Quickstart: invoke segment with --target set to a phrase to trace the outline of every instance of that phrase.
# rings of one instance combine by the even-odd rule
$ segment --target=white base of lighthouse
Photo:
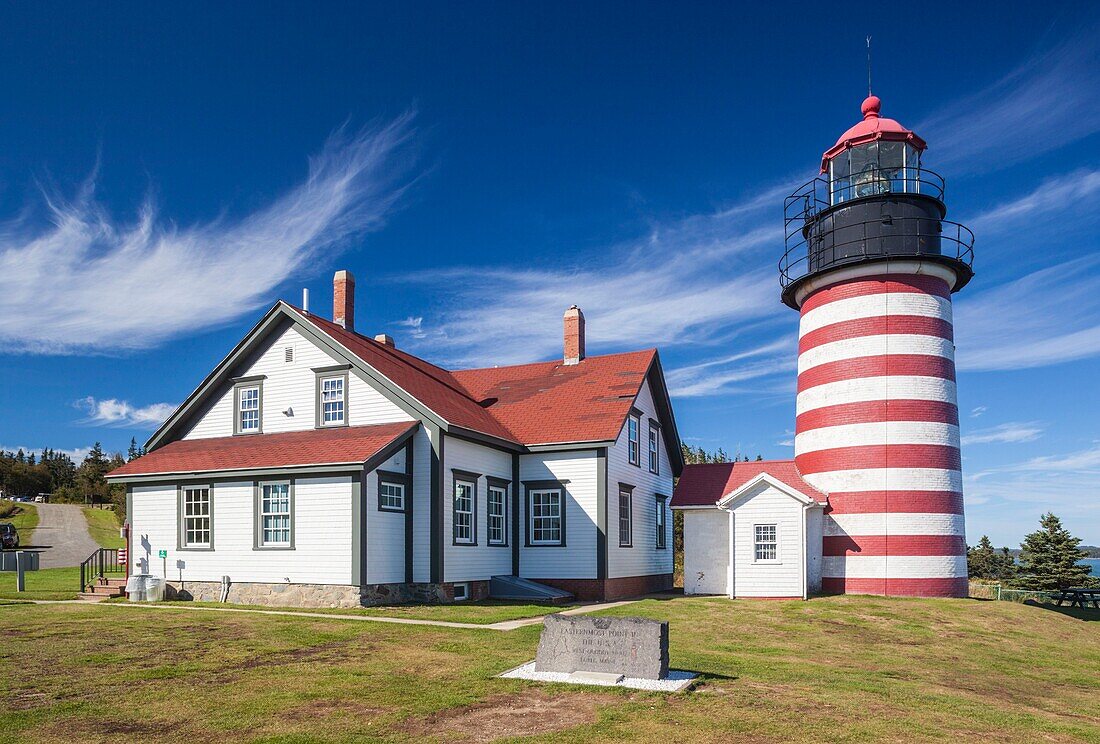
[[[822,587],[824,591],[916,596],[966,596],[967,570],[950,293],[955,273],[943,266],[908,259],[837,269],[812,278],[798,298],[801,310],[795,460],[803,479],[828,494],[829,505],[824,520]]]

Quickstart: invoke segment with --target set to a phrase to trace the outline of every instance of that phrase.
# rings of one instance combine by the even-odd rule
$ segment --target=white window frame
[[[626,484],[620,484],[618,498],[618,517],[619,547],[624,548],[633,547],[633,487]]]
[[[256,536],[256,548],[261,549],[268,549],[277,548],[286,549],[294,547],[294,511],[293,498],[294,486],[292,481],[266,481],[257,484],[257,496],[256,511],[257,515]],[[268,518],[286,518],[286,540],[267,540],[268,529],[266,523]],[[268,510],[267,505],[267,491],[279,487],[285,487],[286,491],[285,496],[286,507],[285,511]],[[281,532],[285,530],[272,527],[272,531]]]
[[[633,413],[628,416],[627,429],[627,439],[628,461],[631,464],[640,467],[640,417]]]
[[[454,601],[466,601],[470,599],[469,583],[465,582],[453,584]]]
[[[529,489],[528,501],[530,506],[529,515],[530,544],[534,546],[560,546],[564,545],[565,534],[564,509],[565,504],[564,489],[559,487],[538,487]],[[538,530],[553,531],[556,526],[557,538],[537,538]],[[541,515],[536,515],[536,511],[540,509],[547,509],[556,506],[556,514],[548,513]],[[551,495],[553,499],[542,505],[537,505],[535,500]],[[551,520],[549,525],[540,525],[538,520]]]
[[[240,383],[234,386],[234,434],[258,434],[262,432],[262,402],[263,398],[262,385],[260,381]],[[255,425],[245,428],[243,420],[243,416],[246,412],[255,415]],[[250,396],[248,401],[250,405],[246,409],[245,404],[245,395],[252,392],[256,391],[254,399]]]
[[[346,373],[323,375],[318,376],[318,426],[324,428],[346,426],[348,417],[347,404],[348,377]],[[339,400],[326,401],[325,397],[326,391],[326,383],[339,381]],[[327,420],[326,405],[337,403],[340,407],[340,418],[336,420]]]
[[[660,429],[650,421],[648,431],[648,465],[649,472],[656,475],[660,475]]]
[[[476,520],[477,486],[476,480],[456,476],[453,483],[452,506],[452,527],[453,545],[476,545]],[[469,488],[469,509],[460,509],[460,491],[462,487]],[[468,517],[468,523],[460,526],[459,516]],[[460,530],[468,527],[468,534],[460,534]]]
[[[213,518],[212,487],[208,485],[188,485],[180,487],[179,495],[180,529],[179,548],[185,550],[189,549],[208,550],[213,548]],[[205,492],[205,499],[194,503],[200,505],[205,504],[205,513],[189,509],[188,497],[190,493]],[[200,534],[205,532],[206,538],[205,542],[197,540],[192,542],[190,537],[192,533]],[[201,520],[205,520],[205,528],[201,524]],[[192,522],[196,523],[195,528],[190,527]]]
[[[761,523],[753,525],[753,563],[768,563],[772,564],[780,562],[778,525],[774,523]],[[760,557],[762,548],[766,552],[770,546],[773,557]],[[770,528],[771,533],[769,538],[767,532]],[[761,536],[763,531],[763,540]]]
[[[506,486],[490,483],[487,488],[487,499],[486,512],[487,516],[486,531],[488,544],[494,546],[506,546],[508,542],[507,537],[507,500],[508,492]],[[499,513],[494,511],[494,501],[495,497],[499,497]],[[494,535],[499,532],[499,537]]]

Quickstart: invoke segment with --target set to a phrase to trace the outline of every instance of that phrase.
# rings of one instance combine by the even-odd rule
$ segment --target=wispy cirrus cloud
[[[413,330],[413,348],[457,367],[525,362],[535,358],[552,358],[561,353],[561,316],[570,303],[579,305],[585,313],[588,353],[597,354],[636,348],[642,343],[666,348],[695,343],[704,351],[728,350],[749,323],[757,330],[788,311],[778,301],[778,282],[773,260],[762,261],[763,252],[782,244],[782,224],[774,218],[775,195],[789,191],[789,184],[779,184],[756,196],[708,214],[693,216],[671,224],[654,225],[640,238],[609,247],[598,260],[557,267],[458,267],[390,278],[436,289],[432,294],[443,298],[440,306],[424,316],[398,322]],[[691,394],[694,387],[683,373],[680,394]]]
[[[964,162],[969,172],[996,169],[1052,150],[1100,131],[1100,26],[1094,23],[1062,41],[1039,49],[1015,69],[983,90],[953,102],[919,124],[916,129],[926,140],[934,144],[935,160],[938,165],[953,165]]]
[[[1010,422],[996,426],[973,431],[961,437],[961,444],[968,445],[995,443],[1022,443],[1034,441],[1040,437],[1045,430],[1045,426],[1039,422]]]
[[[114,399],[99,399],[89,396],[76,402],[76,407],[85,411],[86,417],[79,422],[83,424],[116,427],[133,427],[153,430],[166,420],[176,408],[176,404],[166,403],[155,403],[144,406],[136,406],[126,401]]]
[[[1086,226],[1095,221],[1094,210],[1087,209],[1100,194],[1100,168],[1082,168],[1074,171],[1045,178],[1035,189],[1021,196],[994,207],[968,220],[968,225],[979,234],[994,235],[1006,231],[1019,232],[1021,222],[1028,220],[1027,228],[1036,232],[1046,229],[1046,223],[1068,212],[1076,215],[1074,227]]]
[[[1097,530],[1100,508],[1096,495],[1100,490],[1100,444],[1089,448],[1064,453],[1038,456],[1004,466],[984,469],[972,475],[964,475],[964,487],[967,510],[968,532],[970,523],[981,523],[981,532],[989,534],[997,544],[1011,545],[1018,542],[1022,534],[1038,527],[1039,516],[1046,511],[1054,511],[1072,532],[1084,538],[1086,543],[1097,544],[1100,540]]]
[[[1100,356],[1100,278],[1097,274],[1100,257],[1086,256],[1034,272],[969,297],[963,296],[956,304],[955,317],[957,364],[960,370],[979,371],[1025,369]]]
[[[223,218],[183,227],[164,220],[153,203],[147,202],[134,222],[119,222],[94,200],[94,177],[72,201],[47,196],[48,224],[39,225],[24,217],[0,226],[0,342],[8,352],[40,354],[99,353],[148,348],[179,334],[216,326],[270,302],[274,288],[298,271],[320,250],[344,246],[353,238],[381,226],[409,186],[411,113],[354,134],[339,130],[309,162],[309,173],[303,182],[265,207],[238,219]]]

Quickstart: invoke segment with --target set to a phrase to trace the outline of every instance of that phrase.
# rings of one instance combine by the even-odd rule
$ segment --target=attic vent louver
[[[286,363],[292,363],[294,360],[294,348],[291,346],[287,346],[284,351],[284,358]]]

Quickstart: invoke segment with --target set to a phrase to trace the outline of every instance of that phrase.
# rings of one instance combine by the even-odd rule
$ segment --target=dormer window
[[[262,429],[262,379],[256,378],[238,380],[234,387],[234,434],[251,434],[260,433]]]

